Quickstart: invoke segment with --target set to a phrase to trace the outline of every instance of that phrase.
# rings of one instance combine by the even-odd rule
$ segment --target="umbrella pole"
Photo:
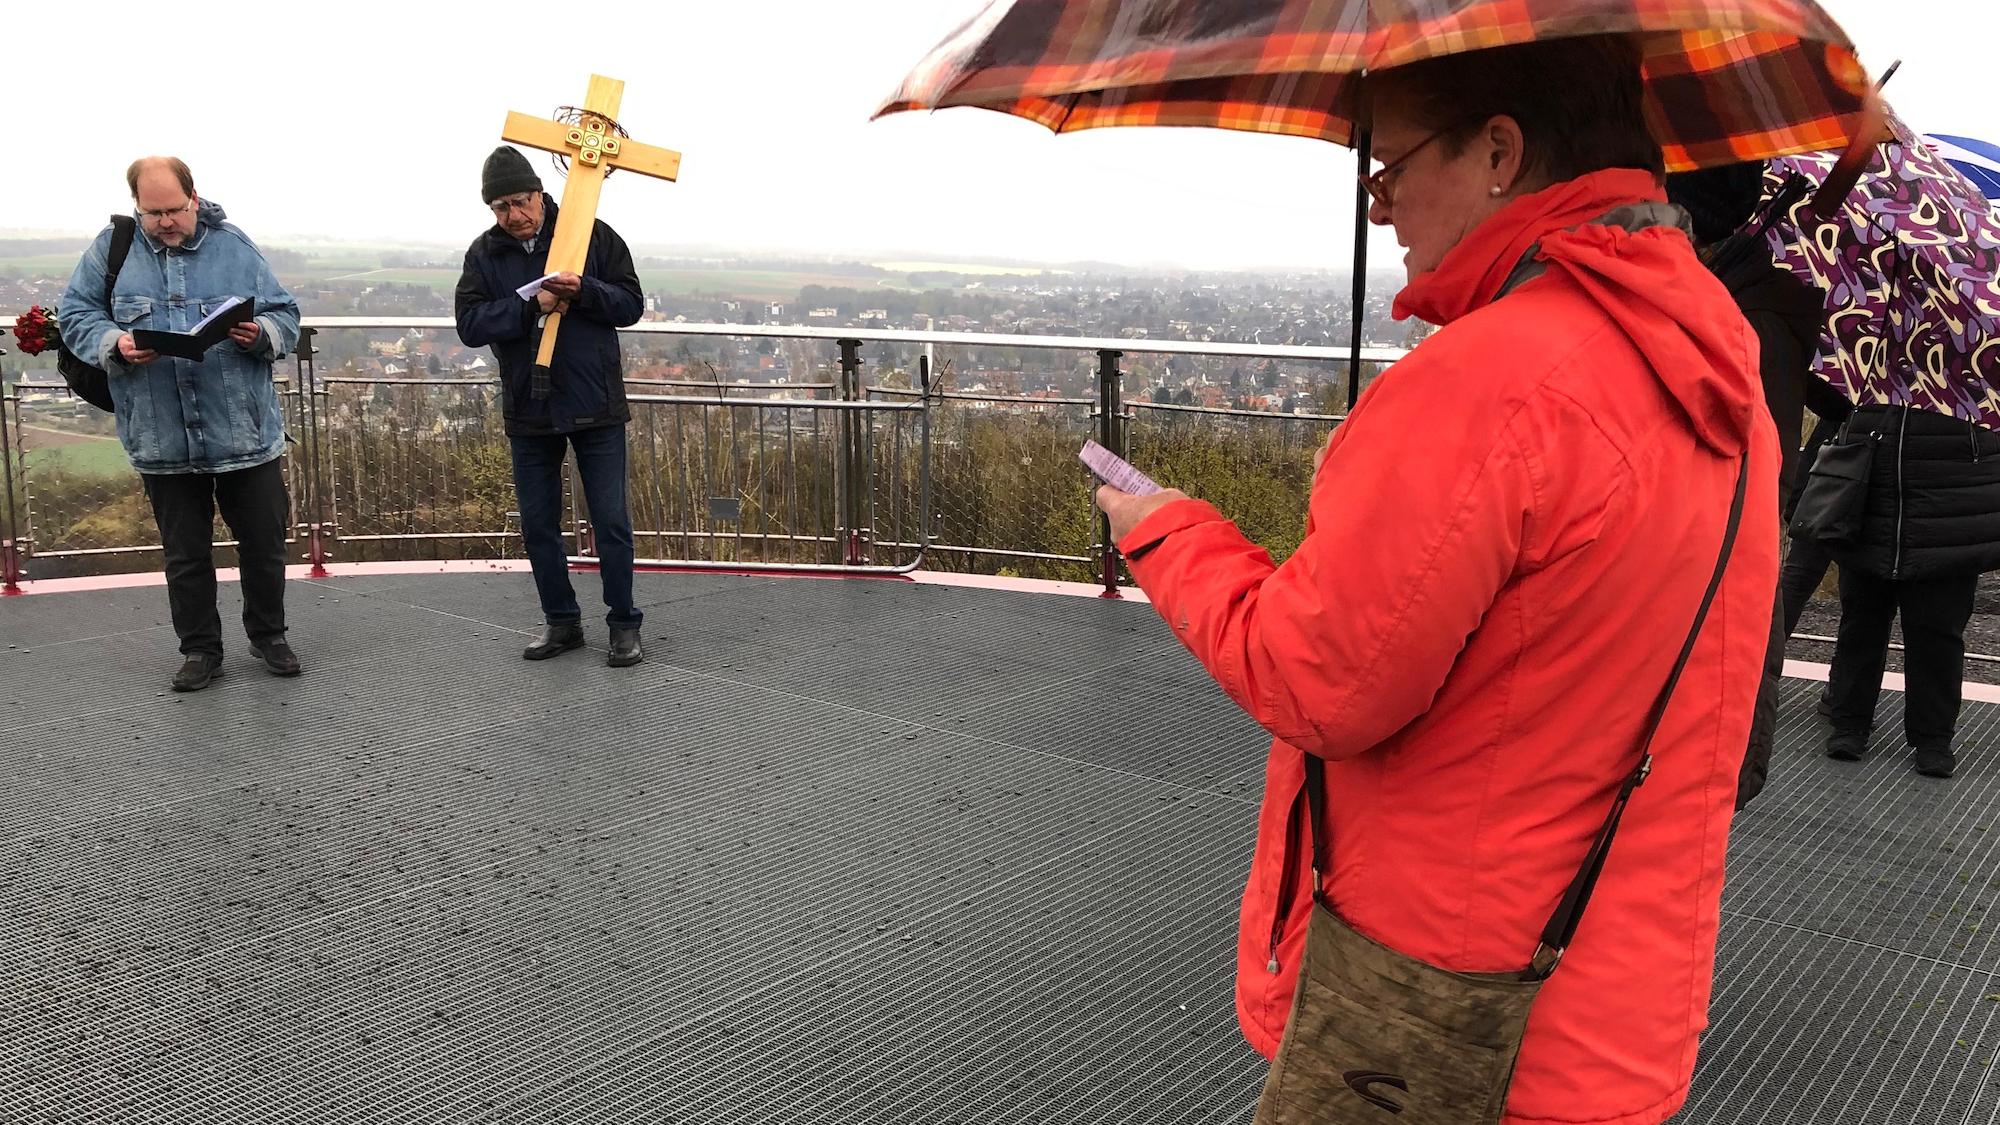
[[[1350,350],[1347,395],[1347,407],[1351,411],[1357,400],[1361,358],[1362,336],[1365,313],[1369,196],[1367,191],[1357,180],[1355,215]],[[1355,150],[1360,171],[1365,174],[1371,157],[1372,135],[1371,130],[1363,129],[1358,132]]]

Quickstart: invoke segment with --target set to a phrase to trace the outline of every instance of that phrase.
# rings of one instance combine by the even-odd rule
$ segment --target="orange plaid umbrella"
[[[876,114],[971,105],[1029,118],[1058,132],[1126,125],[1195,125],[1302,136],[1353,145],[1356,124],[1344,115],[1358,76],[1436,56],[1574,35],[1637,34],[1645,52],[1649,120],[1672,171],[1846,146],[1863,124],[1869,86],[1847,36],[1813,0],[996,0],[925,58]]]

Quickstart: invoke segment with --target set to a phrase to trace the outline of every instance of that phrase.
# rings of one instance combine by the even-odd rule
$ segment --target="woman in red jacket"
[[[1375,148],[1385,165],[1368,178],[1373,222],[1394,226],[1410,277],[1394,308],[1442,327],[1374,384],[1321,452],[1302,546],[1280,567],[1209,505],[1172,491],[1142,498],[1100,489],[1119,546],[1157,610],[1230,696],[1272,733],[1257,847],[1242,905],[1237,999],[1244,1034],[1265,1055],[1276,1050],[1291,1004],[1312,896],[1301,755],[1325,758],[1332,864],[1321,885],[1329,905],[1366,937],[1456,972],[1519,972],[1634,764],[1645,712],[1664,684],[1716,563],[1743,454],[1748,453],[1747,508],[1721,588],[1653,745],[1654,771],[1633,800],[1575,940],[1534,1005],[1509,1096],[1506,1121],[1651,1125],[1683,1105],[1709,998],[1728,824],[1767,638],[1777,566],[1777,435],[1760,399],[1756,338],[1725,290],[1703,267],[1660,185],[1661,157],[1644,124],[1638,55],[1621,40],[1567,40],[1442,58],[1379,74],[1369,85]]]

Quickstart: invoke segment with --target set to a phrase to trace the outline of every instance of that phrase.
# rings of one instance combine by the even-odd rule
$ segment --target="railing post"
[[[305,518],[308,530],[308,559],[311,565],[309,577],[320,578],[330,576],[326,566],[328,555],[325,539],[324,497],[328,486],[324,477],[323,450],[314,359],[316,329],[302,326],[296,353],[297,385],[296,393],[300,395],[300,420],[304,427],[303,460]]]
[[[1101,348],[1098,352],[1100,421],[1098,441],[1122,458],[1127,455],[1122,398],[1122,373],[1119,367],[1122,351]],[[1101,556],[1103,589],[1099,597],[1115,599],[1122,597],[1118,584],[1119,556],[1111,535],[1108,518],[1100,512],[1098,516],[1102,549]]]
[[[862,419],[858,410],[841,410],[839,414],[842,471],[837,474],[838,507],[843,527],[844,561],[846,565],[863,565],[867,557],[862,530],[863,490],[866,481],[865,460],[863,456]],[[858,402],[863,398],[859,352],[861,341],[854,339],[840,339],[840,396],[843,401]]]
[[[12,446],[8,404],[15,394],[0,376],[0,485],[5,491],[6,524],[4,537],[0,537],[0,596],[18,596],[24,593],[19,584],[22,574],[18,544],[20,533],[15,497],[15,458]]]

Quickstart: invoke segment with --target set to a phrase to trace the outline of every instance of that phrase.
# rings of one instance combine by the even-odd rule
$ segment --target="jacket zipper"
[[[1897,507],[1896,542],[1892,565],[1891,581],[1899,580],[1901,560],[1903,549],[1905,505],[1904,490],[1904,466],[1907,441],[1907,422],[1910,407],[1906,404],[1901,422],[1896,459]]]
[[[1298,851],[1307,799],[1303,781],[1287,815],[1284,847],[1280,858],[1282,874],[1275,906],[1266,968],[1273,976],[1279,972],[1277,953],[1297,885],[1297,865],[1295,857]]]

